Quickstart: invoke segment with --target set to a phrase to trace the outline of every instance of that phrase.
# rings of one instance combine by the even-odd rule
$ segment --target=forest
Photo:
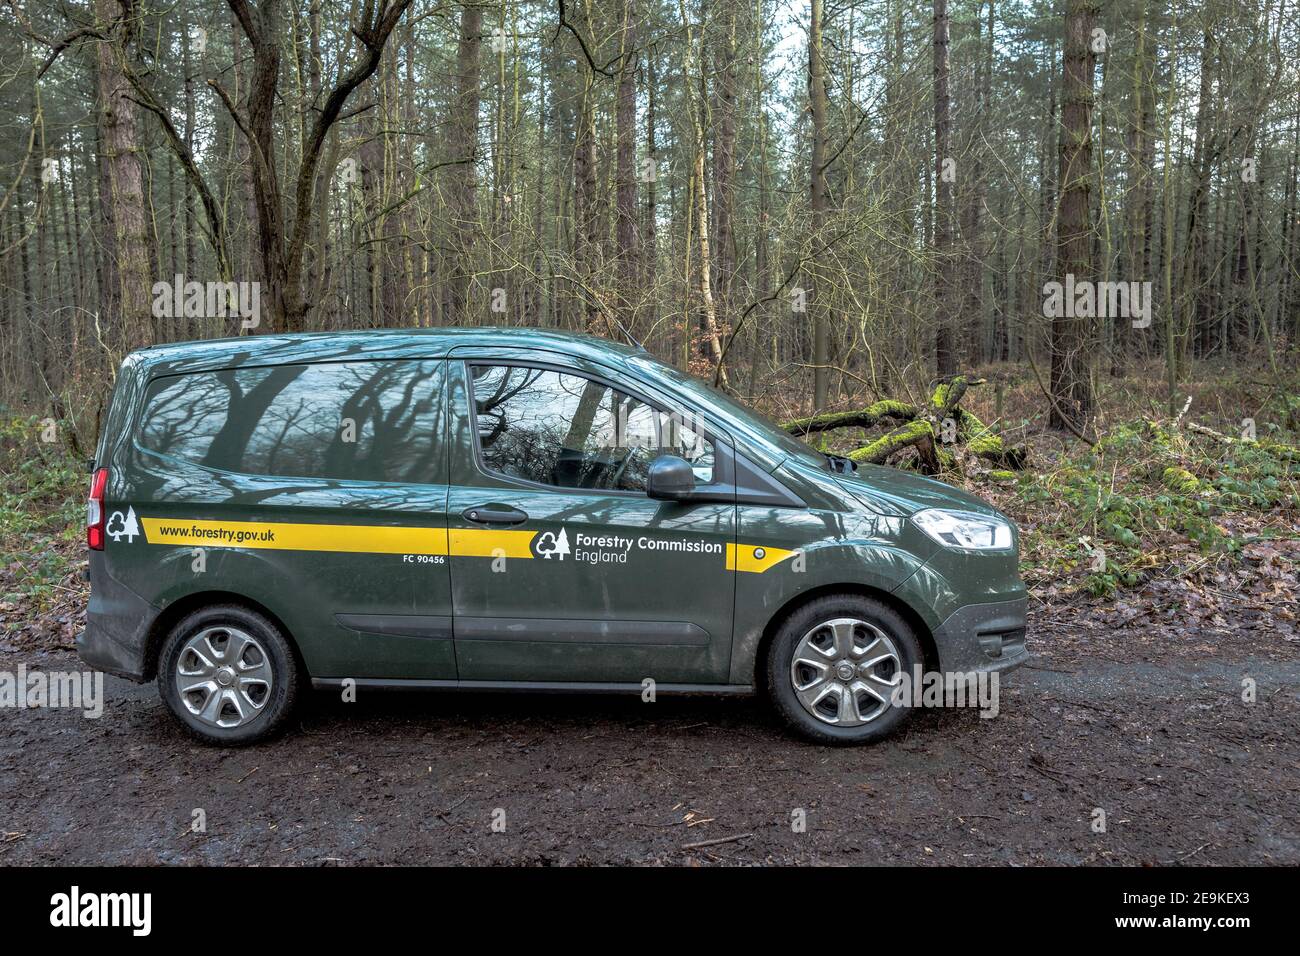
[[[818,447],[980,486],[1027,523],[1027,571],[1101,592],[1220,565],[1263,541],[1294,537],[1300,394],[1300,13],[1292,0],[1112,0],[632,0],[480,3],[433,0],[210,0],[176,5],[130,0],[7,0],[0,8],[0,387],[8,475],[17,498],[53,496],[36,527],[70,500],[65,477],[91,455],[115,371],[129,350],[171,341],[318,330],[490,325],[556,327],[634,343],[762,411]],[[17,518],[5,553],[30,554],[32,527]],[[23,562],[7,592],[43,587]]]

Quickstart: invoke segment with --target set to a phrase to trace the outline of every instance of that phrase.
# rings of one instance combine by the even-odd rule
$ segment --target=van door
[[[731,447],[725,436],[680,410],[616,384],[600,366],[556,354],[515,349],[494,352],[455,349],[449,367],[451,477],[448,510],[456,655],[461,681],[626,683],[697,684],[725,683],[730,658],[735,577],[726,564],[736,527]],[[699,485],[728,495],[730,502],[688,504],[651,500],[644,491],[648,464],[667,451],[690,459]]]
[[[445,359],[392,359],[241,367],[159,377],[149,384],[127,461],[114,468],[124,476],[107,550],[113,576],[164,605],[198,592],[216,591],[257,601],[280,619],[296,641],[312,678],[455,680],[446,517],[447,477]]]

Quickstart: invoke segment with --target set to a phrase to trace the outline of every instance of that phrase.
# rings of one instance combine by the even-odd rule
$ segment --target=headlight
[[[1007,522],[976,513],[938,509],[926,509],[915,514],[910,518],[920,529],[937,542],[948,547],[975,550],[1009,550],[1012,546],[1012,528]]]

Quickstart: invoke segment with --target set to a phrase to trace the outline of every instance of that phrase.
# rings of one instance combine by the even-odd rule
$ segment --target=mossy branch
[[[828,413],[789,421],[782,424],[782,428],[792,434],[800,436],[848,427],[871,428],[886,419],[907,423],[917,417],[917,409],[912,404],[893,400],[880,400],[865,408],[849,411]]]
[[[928,420],[920,419],[899,426],[864,446],[849,453],[848,457],[855,462],[877,464],[882,463],[894,454],[909,446],[916,446],[923,459],[932,458],[936,460],[933,464],[937,470],[937,456],[934,450],[934,428]]]
[[[971,386],[985,384],[985,379],[957,376],[948,381],[940,383],[935,389],[931,396],[930,405],[933,412],[938,419],[949,417],[960,402],[965,393]]]
[[[978,417],[964,409],[957,408],[955,412],[958,422],[958,430],[959,440],[965,443],[966,450],[976,457],[1005,469],[1021,470],[1027,465],[1027,450],[1022,447],[1008,447],[1001,437],[992,432]]]
[[[916,448],[921,471],[932,474],[956,465],[956,456],[936,441],[943,422],[951,418],[957,423],[957,444],[964,444],[970,454],[1001,468],[1018,470],[1025,467],[1027,456],[1024,448],[1010,448],[975,415],[958,406],[970,387],[984,383],[985,379],[957,376],[937,385],[926,405],[921,407],[897,400],[883,399],[859,409],[828,413],[784,422],[782,428],[794,435],[801,436],[844,428],[871,428],[889,422],[899,423],[879,437],[848,453],[850,460],[862,463],[882,463],[908,447]]]
[[[1192,432],[1209,437],[1226,444],[1233,445],[1253,445],[1280,459],[1295,462],[1300,462],[1300,447],[1263,440],[1251,440],[1234,438],[1193,422],[1189,422],[1186,427]]]

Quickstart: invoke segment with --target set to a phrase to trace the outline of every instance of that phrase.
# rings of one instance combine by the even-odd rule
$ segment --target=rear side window
[[[391,361],[239,368],[156,379],[150,386],[138,439],[144,449],[213,468],[254,475],[441,484],[434,472],[434,460],[440,443],[438,410],[441,400],[441,363],[436,361]]]
[[[715,457],[713,442],[693,429],[683,416],[669,414],[592,378],[547,369],[517,366],[471,365],[476,422],[483,466],[502,475],[560,487],[644,492],[650,463],[661,454],[675,454],[691,463],[698,483],[712,483]]]

